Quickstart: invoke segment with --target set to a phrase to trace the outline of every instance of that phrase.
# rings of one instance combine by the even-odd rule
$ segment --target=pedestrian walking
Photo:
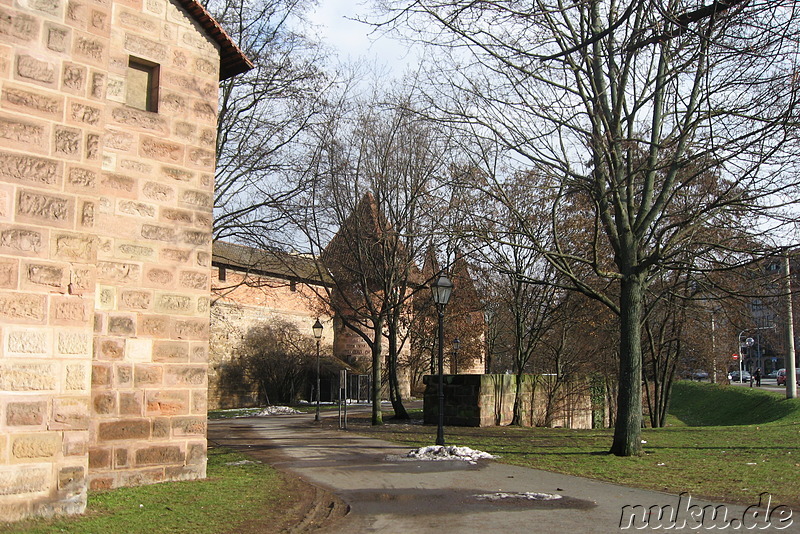
[[[761,385],[761,378],[762,374],[760,368],[757,368],[754,373],[753,378],[755,379],[756,387],[760,387]]]

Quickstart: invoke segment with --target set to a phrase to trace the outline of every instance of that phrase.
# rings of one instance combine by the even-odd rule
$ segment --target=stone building
[[[287,321],[296,325],[299,331],[312,336],[312,326],[318,317],[324,326],[321,341],[321,354],[330,355],[334,336],[330,314],[324,301],[325,287],[331,282],[319,274],[313,258],[216,241],[213,246],[212,302],[211,311],[211,346],[209,356],[209,409],[257,406],[258,400],[258,387],[245,376],[237,357],[239,346],[251,328],[277,320]]]
[[[0,4],[0,520],[84,511],[87,488],[105,488],[205,477],[206,376],[208,341],[212,209],[218,81],[248,70],[250,63],[209,14],[194,0],[35,0]]]

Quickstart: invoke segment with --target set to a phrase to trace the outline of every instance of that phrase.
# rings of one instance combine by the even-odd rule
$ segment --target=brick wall
[[[205,474],[205,434],[211,207],[213,183],[216,106],[220,58],[218,48],[185,12],[167,0],[79,0],[20,3],[0,0],[0,371],[0,520],[82,511],[85,505],[87,483],[99,488],[199,477]],[[129,55],[160,65],[159,113],[144,112],[124,105]]]

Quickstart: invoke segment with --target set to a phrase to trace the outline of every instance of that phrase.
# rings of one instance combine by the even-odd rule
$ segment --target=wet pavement
[[[701,502],[692,498],[625,487],[577,477],[482,460],[473,465],[463,461],[423,461],[404,458],[409,449],[384,441],[335,430],[324,429],[314,424],[312,414],[209,421],[209,439],[213,442],[242,449],[269,453],[270,463],[336,495],[351,507],[346,517],[321,526],[318,531],[339,534],[379,532],[388,534],[479,533],[533,533],[647,531],[738,530],[766,532],[800,532],[800,516],[787,517],[787,510],[775,510],[770,517],[764,508]]]

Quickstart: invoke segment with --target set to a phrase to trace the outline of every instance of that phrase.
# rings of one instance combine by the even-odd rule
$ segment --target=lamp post
[[[320,392],[321,394],[320,385],[320,342],[323,330],[323,326],[318,318],[312,327],[313,334],[316,341],[316,350],[317,354],[316,369],[316,389],[317,397],[316,402],[315,421],[320,421]]]
[[[749,337],[743,341],[742,337],[745,332],[772,329],[776,329],[775,325],[770,326],[759,327],[741,330],[737,338],[739,354],[739,382],[743,384],[743,358],[744,360],[743,351],[743,347],[750,347],[756,342],[751,338]]]
[[[453,374],[458,374],[458,354],[460,346],[460,340],[456,337],[453,341]]]
[[[439,406],[438,413],[438,423],[436,445],[444,446],[444,400],[443,377],[444,336],[443,325],[444,311],[453,289],[453,284],[443,273],[436,281],[431,284],[432,297],[437,309],[438,319],[438,402]]]

